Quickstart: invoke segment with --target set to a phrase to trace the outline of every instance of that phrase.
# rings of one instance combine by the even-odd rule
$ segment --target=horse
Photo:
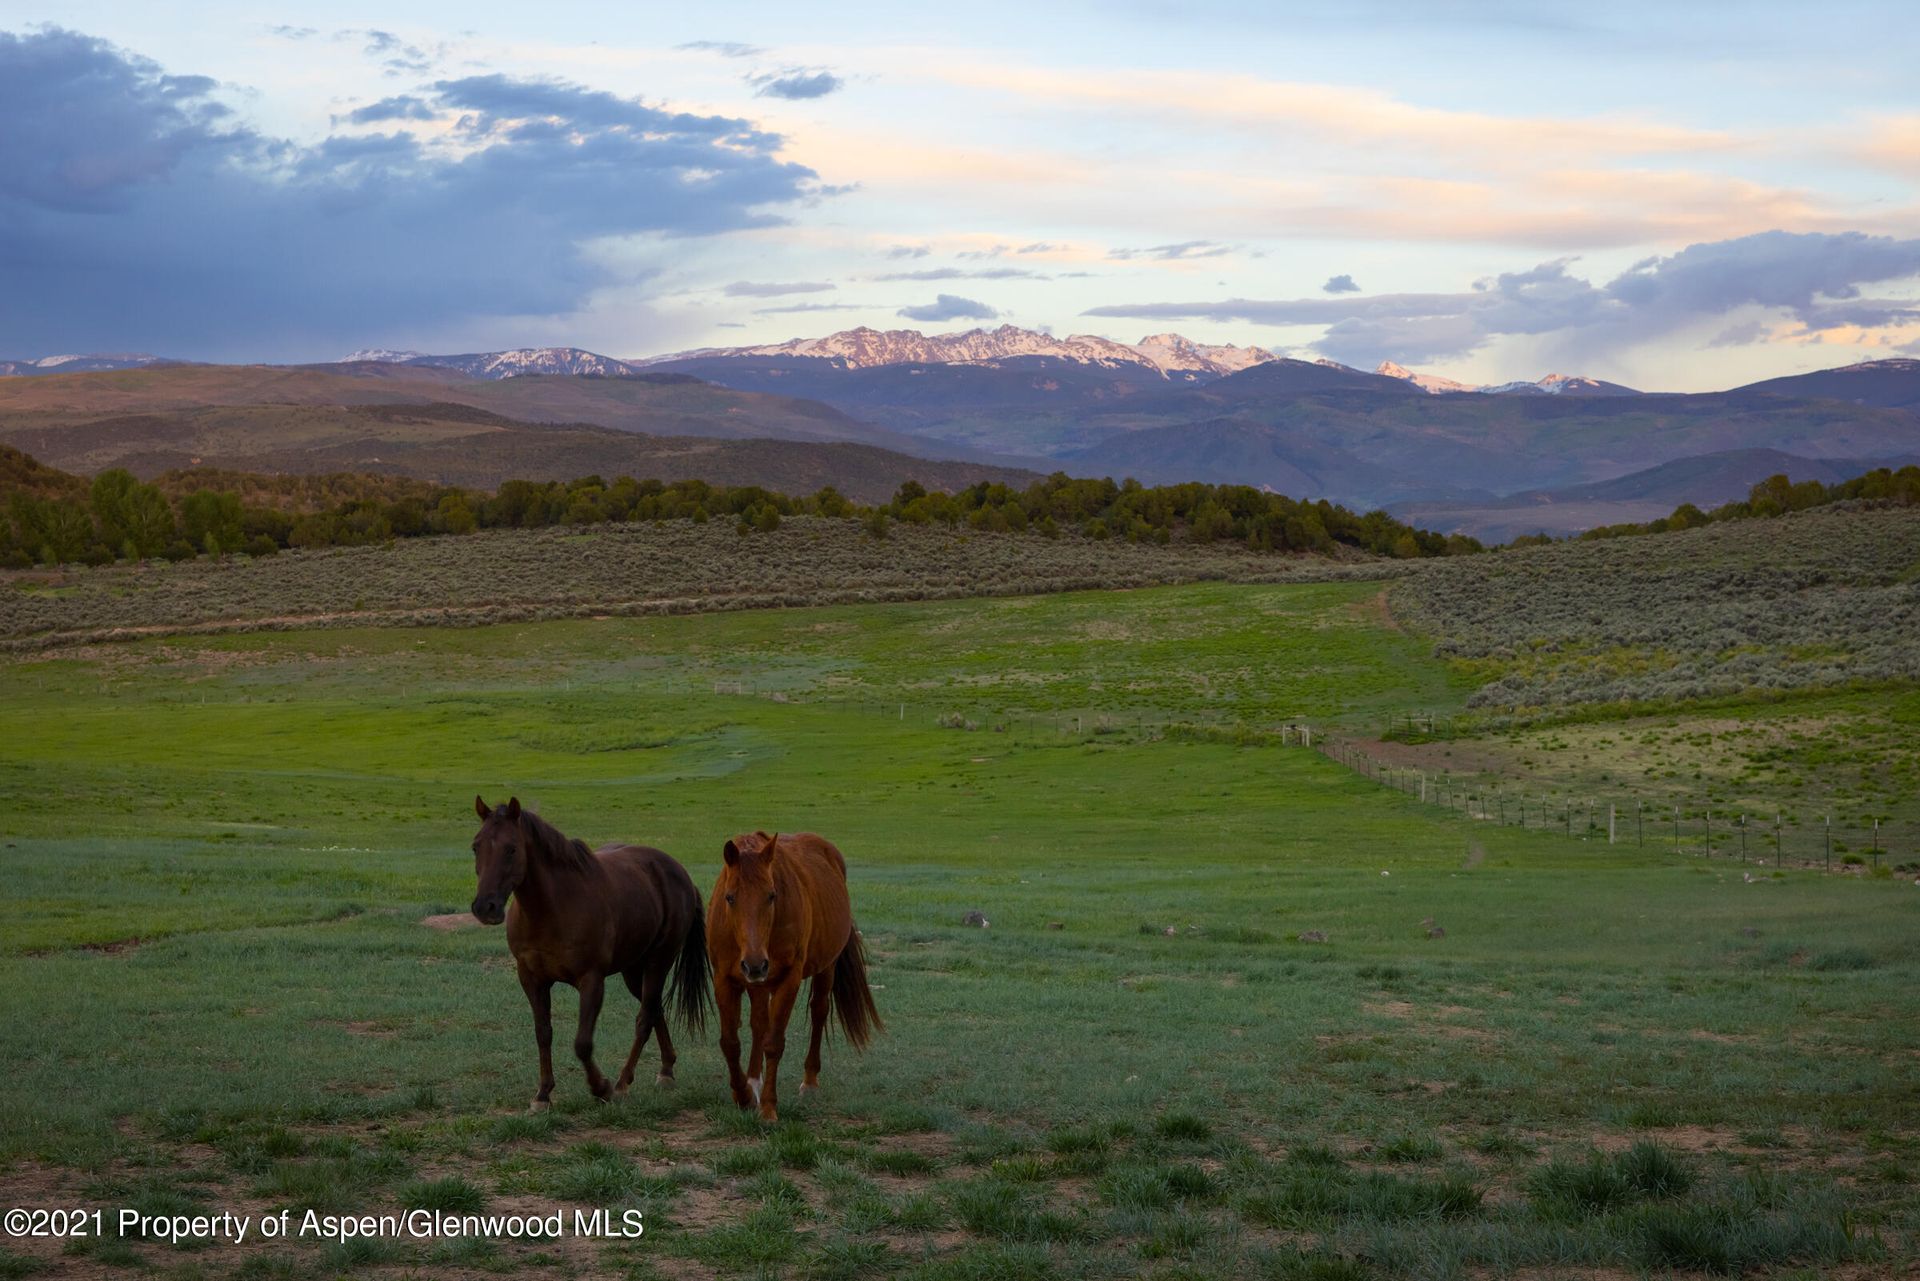
[[[811,1037],[800,1095],[818,1090],[822,1043],[831,1007],[850,1045],[861,1050],[883,1026],[867,980],[864,946],[853,921],[843,856],[833,844],[812,832],[778,837],[759,831],[724,842],[724,864],[710,897],[706,928],[720,1028],[720,1045],[728,1065],[732,1098],[743,1111],[758,1105],[762,1121],[777,1121],[777,1078],[788,1022],[803,984],[810,980]],[[750,999],[752,1041],[749,1068],[743,1073],[740,1061],[740,998]]]
[[[539,1088],[529,1110],[546,1111],[553,1091],[551,989],[556,982],[574,985],[581,999],[574,1047],[594,1098],[604,1101],[626,1095],[643,1048],[650,1035],[656,1037],[661,1058],[657,1084],[671,1087],[676,1056],[668,1028],[666,1007],[670,1003],[688,1032],[704,1032],[709,996],[704,914],[699,894],[683,865],[656,848],[614,844],[595,850],[568,838],[514,798],[493,810],[477,795],[474,809],[483,823],[473,843],[477,888],[470,910],[483,925],[504,924],[520,983],[533,1012],[539,1059]],[[603,1076],[593,1059],[593,1039],[608,976],[618,973],[640,1002],[633,1045],[616,1083]]]

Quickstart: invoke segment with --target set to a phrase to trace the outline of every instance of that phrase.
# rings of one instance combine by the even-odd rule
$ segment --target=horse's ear
[[[727,866],[735,866],[739,858],[739,850],[735,841],[729,838],[723,846],[723,857]]]
[[[475,798],[475,810],[478,817],[483,821],[489,818],[492,812],[486,804],[483,797],[477,794]]]
[[[777,853],[778,834],[768,835],[760,833],[764,838],[763,853],[769,858],[774,857]]]
[[[508,821],[517,821],[521,813],[521,804],[516,797],[511,797],[505,809],[505,815]]]

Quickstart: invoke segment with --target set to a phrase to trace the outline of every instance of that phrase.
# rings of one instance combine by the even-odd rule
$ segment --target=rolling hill
[[[1691,503],[1704,509],[1745,498],[1754,484],[1781,473],[1796,481],[1817,480],[1831,485],[1880,466],[1896,468],[1920,460],[1920,454],[1882,459],[1813,459],[1768,449],[1730,450],[1686,458],[1604,481],[1552,490],[1535,490],[1499,497],[1467,495],[1452,501],[1419,502],[1396,505],[1392,514],[1408,522],[1448,533],[1461,533],[1491,542],[1505,542],[1519,536],[1538,533],[1561,536],[1604,525],[1647,522],[1670,515],[1680,504]]]
[[[0,380],[0,432],[97,416],[259,405],[334,406],[403,405],[462,405],[526,423],[589,424],[629,432],[739,440],[754,439],[861,443],[922,455],[943,456],[925,440],[880,428],[824,405],[783,396],[731,390],[672,373],[650,372],[628,377],[536,375],[493,380],[446,367],[368,361],[317,366],[260,366],[170,365],[81,374]]]
[[[756,484],[792,493],[810,493],[827,484],[860,501],[884,501],[908,478],[932,488],[951,490],[986,480],[1024,486],[1038,473],[974,463],[927,460],[856,442],[657,435],[580,423],[559,425],[525,423],[464,405],[447,403],[343,405],[281,403],[219,406],[26,422],[20,417],[0,415],[0,441],[63,471],[87,473],[123,466],[146,479],[173,470],[199,468],[312,475],[345,472],[412,477],[437,483],[491,490],[507,479],[571,479],[591,474],[669,480],[697,478],[724,485]]]

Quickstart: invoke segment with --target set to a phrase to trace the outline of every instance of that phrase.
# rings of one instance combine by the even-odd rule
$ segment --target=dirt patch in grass
[[[479,926],[480,922],[468,912],[458,912],[422,917],[419,923],[434,930],[449,931]]]
[[[81,944],[78,950],[105,955],[117,955],[133,951],[142,945],[144,941],[136,936],[105,942]]]

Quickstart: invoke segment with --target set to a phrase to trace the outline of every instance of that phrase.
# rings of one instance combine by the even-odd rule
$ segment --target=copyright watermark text
[[[435,1239],[476,1237],[497,1240],[544,1240],[568,1236],[622,1240],[643,1236],[643,1219],[640,1210],[577,1210],[547,1214],[466,1214],[424,1209],[397,1214],[373,1215],[325,1214],[315,1211],[255,1215],[220,1212],[198,1215],[150,1214],[131,1208],[68,1207],[51,1209],[15,1207],[0,1216],[6,1237],[71,1239],[89,1237],[137,1238],[179,1244],[281,1240],[334,1243],[360,1238]]]

